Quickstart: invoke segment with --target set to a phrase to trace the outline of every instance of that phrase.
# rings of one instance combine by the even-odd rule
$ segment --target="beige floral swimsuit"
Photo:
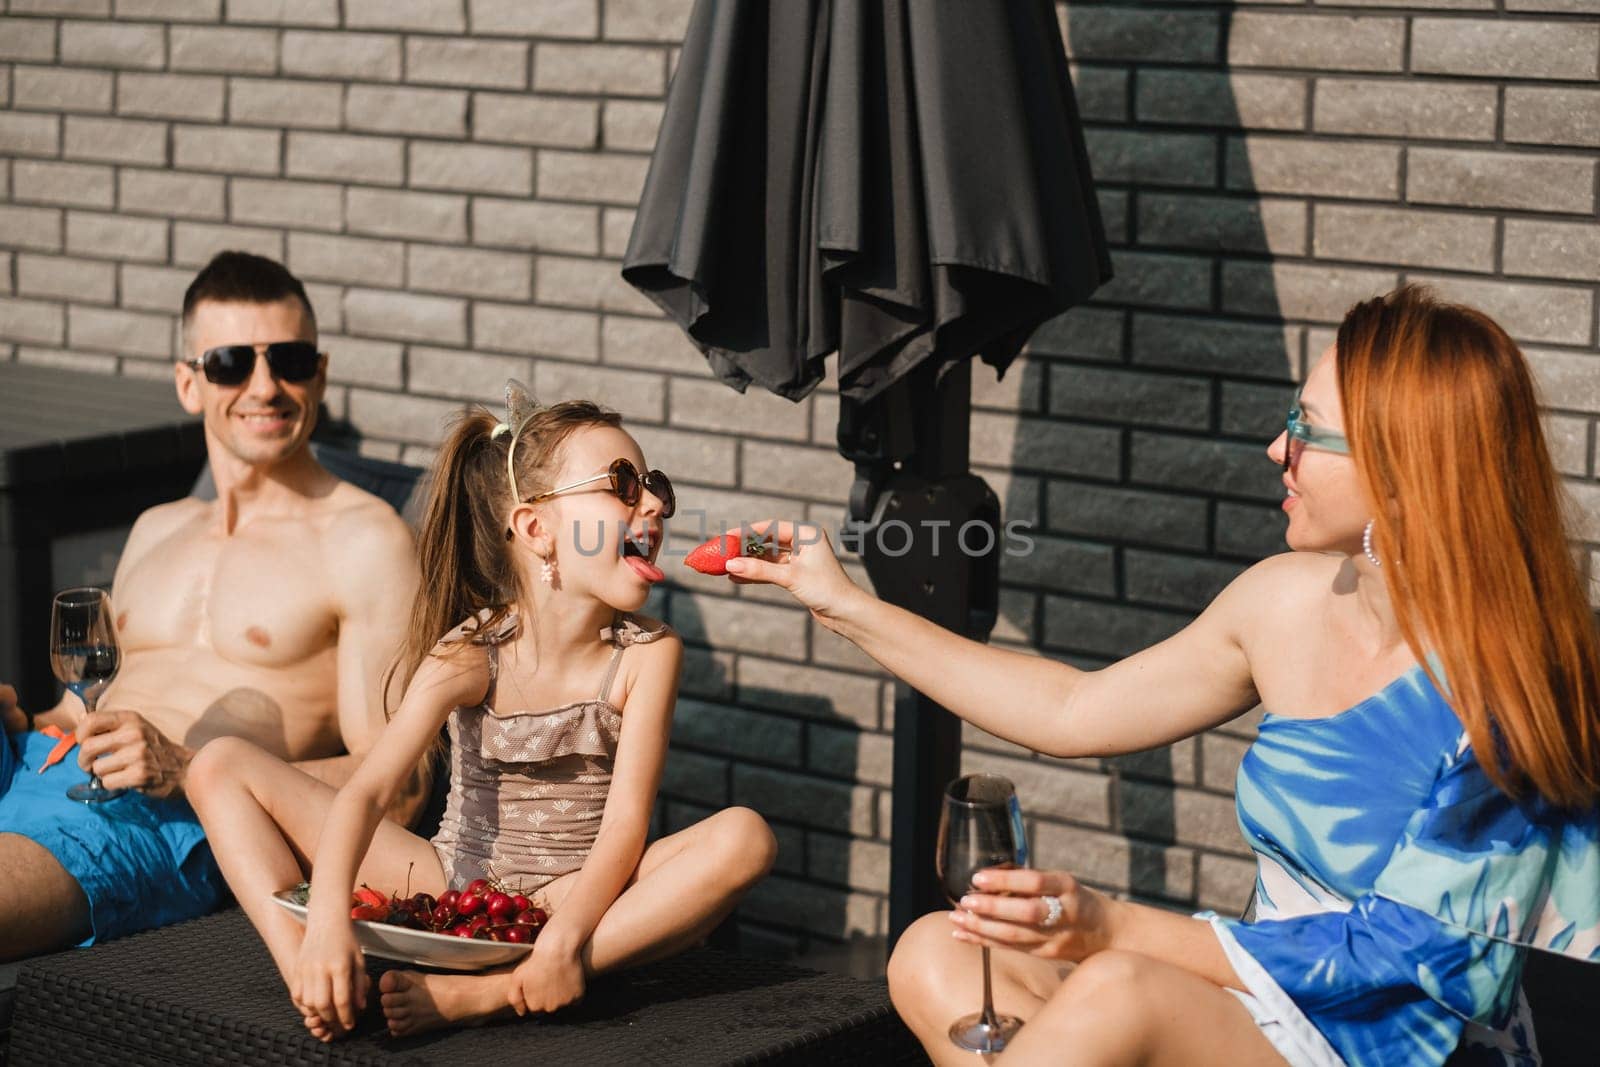
[[[633,615],[620,614],[613,625],[600,633],[615,649],[595,698],[541,711],[494,711],[499,645],[516,634],[517,617],[509,616],[491,633],[471,634],[469,621],[446,638],[464,637],[487,647],[491,682],[483,703],[454,710],[449,719],[451,789],[439,830],[432,840],[450,886],[457,888],[480,876],[532,895],[559,876],[580,869],[596,839],[609,789],[622,718],[620,709],[608,699],[623,651],[631,644],[649,642],[669,632],[665,623],[647,631]]]

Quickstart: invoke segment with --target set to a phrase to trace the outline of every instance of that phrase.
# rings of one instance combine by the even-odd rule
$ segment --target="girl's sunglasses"
[[[606,472],[534,496],[526,502],[535,503],[599,481],[609,480],[611,490],[626,506],[633,507],[639,502],[642,490],[648,490],[662,503],[661,519],[671,518],[675,511],[675,495],[669,477],[660,470],[651,470],[641,476],[628,459],[620,458],[613,461]]]
[[[257,356],[256,347],[246,344],[218,346],[207,350],[197,359],[184,361],[187,365],[204,373],[205,378],[214,385],[237,386],[248,380],[253,372]],[[285,382],[304,382],[314,377],[320,367],[320,354],[315,344],[303,341],[273,342],[265,346],[267,362],[274,376]]]

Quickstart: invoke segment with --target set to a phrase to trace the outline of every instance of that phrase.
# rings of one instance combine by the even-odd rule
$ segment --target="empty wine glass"
[[[1014,786],[1007,778],[979,773],[954,779],[945,790],[937,842],[936,869],[944,893],[954,906],[972,889],[972,876],[979,871],[991,867],[1025,867],[1028,862],[1028,847]],[[983,1053],[999,1053],[1023,1024],[1017,1017],[997,1015],[993,1007],[989,947],[982,947],[983,988],[983,1010],[957,1019],[948,1032],[953,1043],[964,1050]]]
[[[52,608],[50,651],[52,667],[56,678],[83,701],[87,716],[95,713],[98,700],[119,669],[120,655],[110,598],[104,590],[96,587],[81,587],[62,591],[55,596]],[[72,785],[67,791],[68,798],[90,804],[111,800],[125,793],[126,789],[109,789],[91,772],[89,782]]]

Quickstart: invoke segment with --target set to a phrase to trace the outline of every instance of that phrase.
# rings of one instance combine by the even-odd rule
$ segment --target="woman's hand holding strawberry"
[[[726,573],[740,584],[771,584],[786,589],[825,625],[833,628],[852,599],[863,594],[842,568],[824,530],[816,524],[765,520],[722,536],[741,536],[750,530],[766,539],[767,551],[762,555],[745,553],[726,560]]]

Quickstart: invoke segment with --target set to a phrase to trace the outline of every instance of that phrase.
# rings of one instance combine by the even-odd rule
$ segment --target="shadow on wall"
[[[974,462],[1010,468],[999,482],[1006,518],[1032,521],[1039,532],[1033,555],[1004,559],[1000,639],[1020,641],[1082,668],[1097,667],[1151,645],[1181,628],[1245,566],[1283,548],[1280,475],[1262,451],[1281,426],[1301,364],[1299,333],[1283,326],[1270,266],[1273,256],[1304,240],[1304,206],[1258,196],[1238,133],[1304,101],[1264,101],[1255,78],[1245,117],[1224,57],[1233,11],[1068,5],[1061,17],[1117,276],[1090,303],[1049,323],[1035,335],[1016,383],[975,383],[975,396],[1025,413],[975,415]],[[1023,751],[971,734],[967,763],[1038,779],[1023,795],[1038,865],[1067,867],[1095,884],[1168,905],[1243,908],[1254,875],[1232,817],[1233,770],[1254,728],[1237,724],[1209,736],[1118,759],[1070,761],[1071,771],[1022,768]]]

